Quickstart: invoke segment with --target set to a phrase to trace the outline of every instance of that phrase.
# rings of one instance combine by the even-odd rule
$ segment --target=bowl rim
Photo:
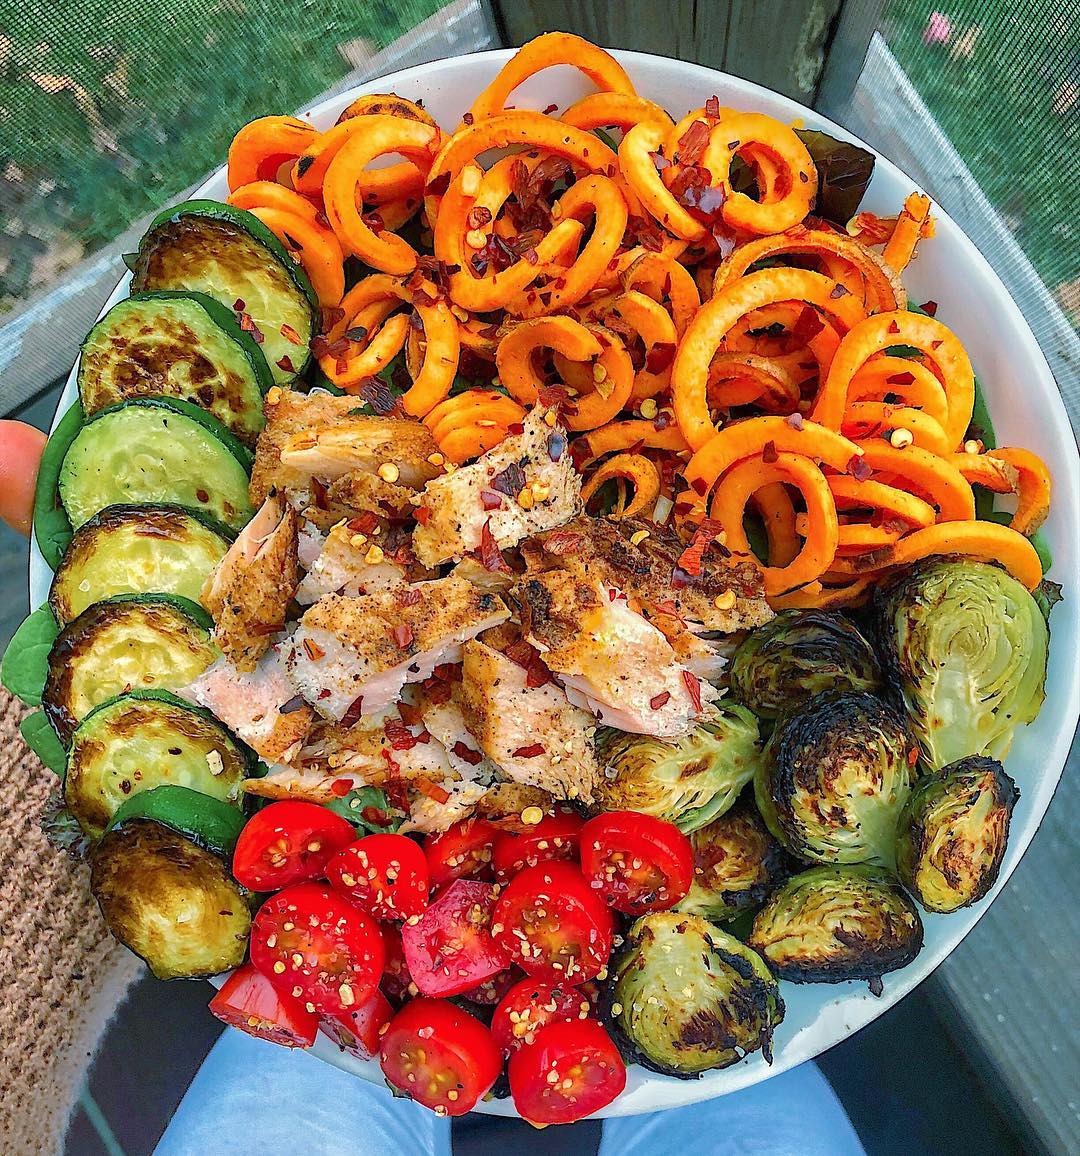
[[[823,1040],[811,1030],[802,1030],[776,1050],[775,1063],[765,1068],[759,1052],[731,1067],[707,1073],[699,1080],[680,1080],[631,1066],[626,1093],[590,1118],[630,1116],[687,1105],[739,1091],[813,1059],[872,1022],[926,979],[960,944],[988,910],[1022,859],[1052,800],[1052,789],[1041,812],[1021,830],[1016,830],[998,878],[988,896],[974,908],[951,916],[958,930],[934,949],[925,948],[909,966],[888,976],[885,995],[869,1003],[856,983],[835,984],[822,994],[821,1009],[840,1004],[853,1013],[849,1022]],[[641,88],[647,90],[649,70],[674,68],[704,84],[714,78],[753,106],[779,106],[785,114],[870,151],[876,159],[876,168],[916,190],[922,187],[881,153],[828,117],[764,86],[704,65],[655,54],[607,48],[633,76],[635,68],[645,72]],[[959,245],[997,308],[1008,314],[1025,347],[1021,355],[1039,380],[1040,404],[1050,405],[1046,417],[1060,429],[1071,429],[1067,412],[1047,362],[1025,318],[980,250],[934,199],[937,235],[947,234]],[[452,71],[475,62],[503,65],[518,49],[501,48],[438,59],[379,76],[321,98],[297,114],[314,120],[343,108],[356,97]],[[1080,714],[1080,663],[1061,692],[1066,714],[1054,731],[1051,749],[1044,752],[1044,782],[1059,783]],[[1074,441],[1064,440],[1065,478],[1055,476],[1056,508],[1072,523],[1073,540],[1080,540],[1080,456]],[[321,1034],[311,1051],[316,1057],[377,1084],[383,1081],[376,1061],[353,1060]],[[32,539],[29,571],[31,606],[45,599],[51,574]],[[1058,647],[1077,646],[1076,596],[1064,622],[1054,622]],[[77,358],[59,399],[50,430],[77,394],[75,384],[79,363]],[[510,1099],[482,1102],[473,1111],[502,1116],[517,1116]],[[187,197],[210,196],[226,170],[224,164],[211,172]],[[104,304],[99,317],[127,293],[131,274],[124,273]]]

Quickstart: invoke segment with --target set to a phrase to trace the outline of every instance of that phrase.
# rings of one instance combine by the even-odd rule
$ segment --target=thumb
[[[11,420],[0,420],[0,519],[13,529],[26,536],[31,532],[34,490],[42,453],[47,439],[44,433],[24,423]]]

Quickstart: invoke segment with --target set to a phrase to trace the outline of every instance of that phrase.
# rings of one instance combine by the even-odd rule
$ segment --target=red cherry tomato
[[[409,922],[402,929],[402,944],[409,971],[416,986],[422,994],[430,996],[448,996],[462,993],[489,979],[510,965],[510,958],[491,936],[491,920],[496,888],[493,884],[463,879],[452,882],[415,923]]]
[[[0,424],[0,519],[19,533],[29,536],[32,524],[35,484],[41,457],[47,439],[45,434],[30,425],[12,420],[2,420]]]
[[[493,862],[497,880],[506,882],[524,869],[546,861],[572,860],[577,858],[579,833],[585,821],[576,813],[568,811],[545,817],[541,822],[519,834],[501,832],[495,842]]]
[[[523,979],[523,972],[515,966],[500,972],[476,986],[461,993],[461,997],[481,1005],[494,1007],[501,1001],[508,991]]]
[[[613,921],[610,913],[577,867],[567,863],[544,863],[521,872],[506,887],[498,899],[492,919],[492,930],[497,942],[528,974],[551,983],[575,986],[596,976],[607,963],[612,947]]]
[[[428,867],[426,858],[419,844],[405,836],[394,834],[372,834],[360,839],[339,851],[326,866],[326,877],[331,885],[357,907],[382,920],[403,920],[423,912],[428,905]]]
[[[552,1022],[568,1022],[587,1019],[592,1015],[592,1004],[580,988],[553,985],[529,978],[514,985],[505,995],[494,1012],[490,1027],[493,1036],[504,1054],[509,1054],[524,1045],[533,1043],[539,1030]]]
[[[285,800],[270,804],[255,814],[245,825],[236,844],[233,860],[233,873],[238,882],[253,891],[277,890],[290,885],[321,877],[327,863],[334,854],[355,840],[357,832],[346,819],[315,803],[297,800]]]
[[[359,1059],[370,1059],[377,1055],[384,1028],[388,1025],[394,1013],[390,1003],[381,991],[376,990],[356,1007],[340,1015],[322,1016],[319,1024],[320,1030],[329,1037],[344,1051]]]
[[[342,1014],[355,1008],[377,988],[383,969],[384,947],[378,924],[321,883],[300,883],[279,892],[264,903],[253,921],[250,949],[251,963],[281,991],[301,993],[296,997],[322,1015]]]
[[[392,923],[383,923],[380,928],[383,935],[385,953],[384,970],[380,985],[383,991],[393,1003],[400,1004],[417,993],[415,987],[410,990],[412,980],[404,954],[400,929]]]
[[[393,1018],[381,1041],[380,1060],[383,1073],[391,1086],[440,1115],[456,1116],[468,1112],[490,1088],[501,1072],[501,1057],[489,1031],[478,1021],[446,1000],[421,998],[411,1001]]]
[[[249,963],[235,970],[210,1002],[209,1009],[220,1020],[249,1034],[288,1047],[309,1047],[314,1043],[319,1017],[307,1010],[299,1000],[280,992],[258,971]]]
[[[536,1125],[571,1123],[595,1112],[614,1101],[626,1085],[626,1067],[615,1046],[601,1025],[594,1020],[551,1023],[537,1032],[535,1041],[513,1052],[509,1059],[508,1074],[514,1104],[523,1118]]]
[[[624,811],[601,814],[585,824],[579,837],[582,869],[592,885],[607,904],[619,911],[635,916],[670,909],[687,894],[693,878],[694,858],[690,841],[674,824],[637,812]]]
[[[492,878],[491,865],[494,843],[500,831],[492,825],[477,819],[467,819],[452,826],[444,833],[424,841],[424,853],[428,860],[431,888],[438,888],[458,878]]]

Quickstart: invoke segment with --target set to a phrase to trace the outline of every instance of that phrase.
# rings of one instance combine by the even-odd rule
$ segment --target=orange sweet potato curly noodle
[[[429,427],[450,469],[474,459],[520,429],[527,409],[541,403],[568,429],[590,509],[604,491],[617,493],[613,517],[668,517],[687,538],[708,512],[723,528],[721,539],[759,564],[773,606],[832,607],[858,603],[891,568],[937,552],[999,561],[1031,589],[1041,580],[1041,565],[1029,539],[1050,510],[1051,478],[1042,460],[1026,448],[986,449],[970,432],[975,395],[974,371],[960,338],[928,307],[910,308],[901,275],[934,233],[930,199],[914,191],[892,217],[861,211],[845,228],[815,215],[819,173],[796,129],[758,111],[727,108],[715,96],[694,109],[665,109],[635,91],[631,77],[611,55],[573,35],[551,32],[520,49],[457,122],[439,126],[431,111],[394,93],[364,96],[323,132],[301,117],[263,116],[238,131],[228,155],[229,202],[260,217],[309,278],[324,312],[313,352],[328,381],[363,398],[377,374],[390,381],[405,413]],[[522,108],[513,101],[518,86],[556,65],[572,65],[598,90],[568,107]],[[973,485],[1017,499],[1011,526],[976,520]],[[768,552],[757,560],[745,532],[748,511],[764,523]],[[735,166],[754,173],[756,194],[735,188]]]

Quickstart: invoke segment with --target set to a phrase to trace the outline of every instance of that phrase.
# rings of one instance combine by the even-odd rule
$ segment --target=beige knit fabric
[[[24,712],[18,701],[0,689],[0,1150],[4,1156],[39,1156],[60,1151],[68,1121],[90,1061],[107,1022],[143,965],[111,938],[88,889],[88,869],[48,844],[38,824],[58,780],[26,747],[16,729]]]

